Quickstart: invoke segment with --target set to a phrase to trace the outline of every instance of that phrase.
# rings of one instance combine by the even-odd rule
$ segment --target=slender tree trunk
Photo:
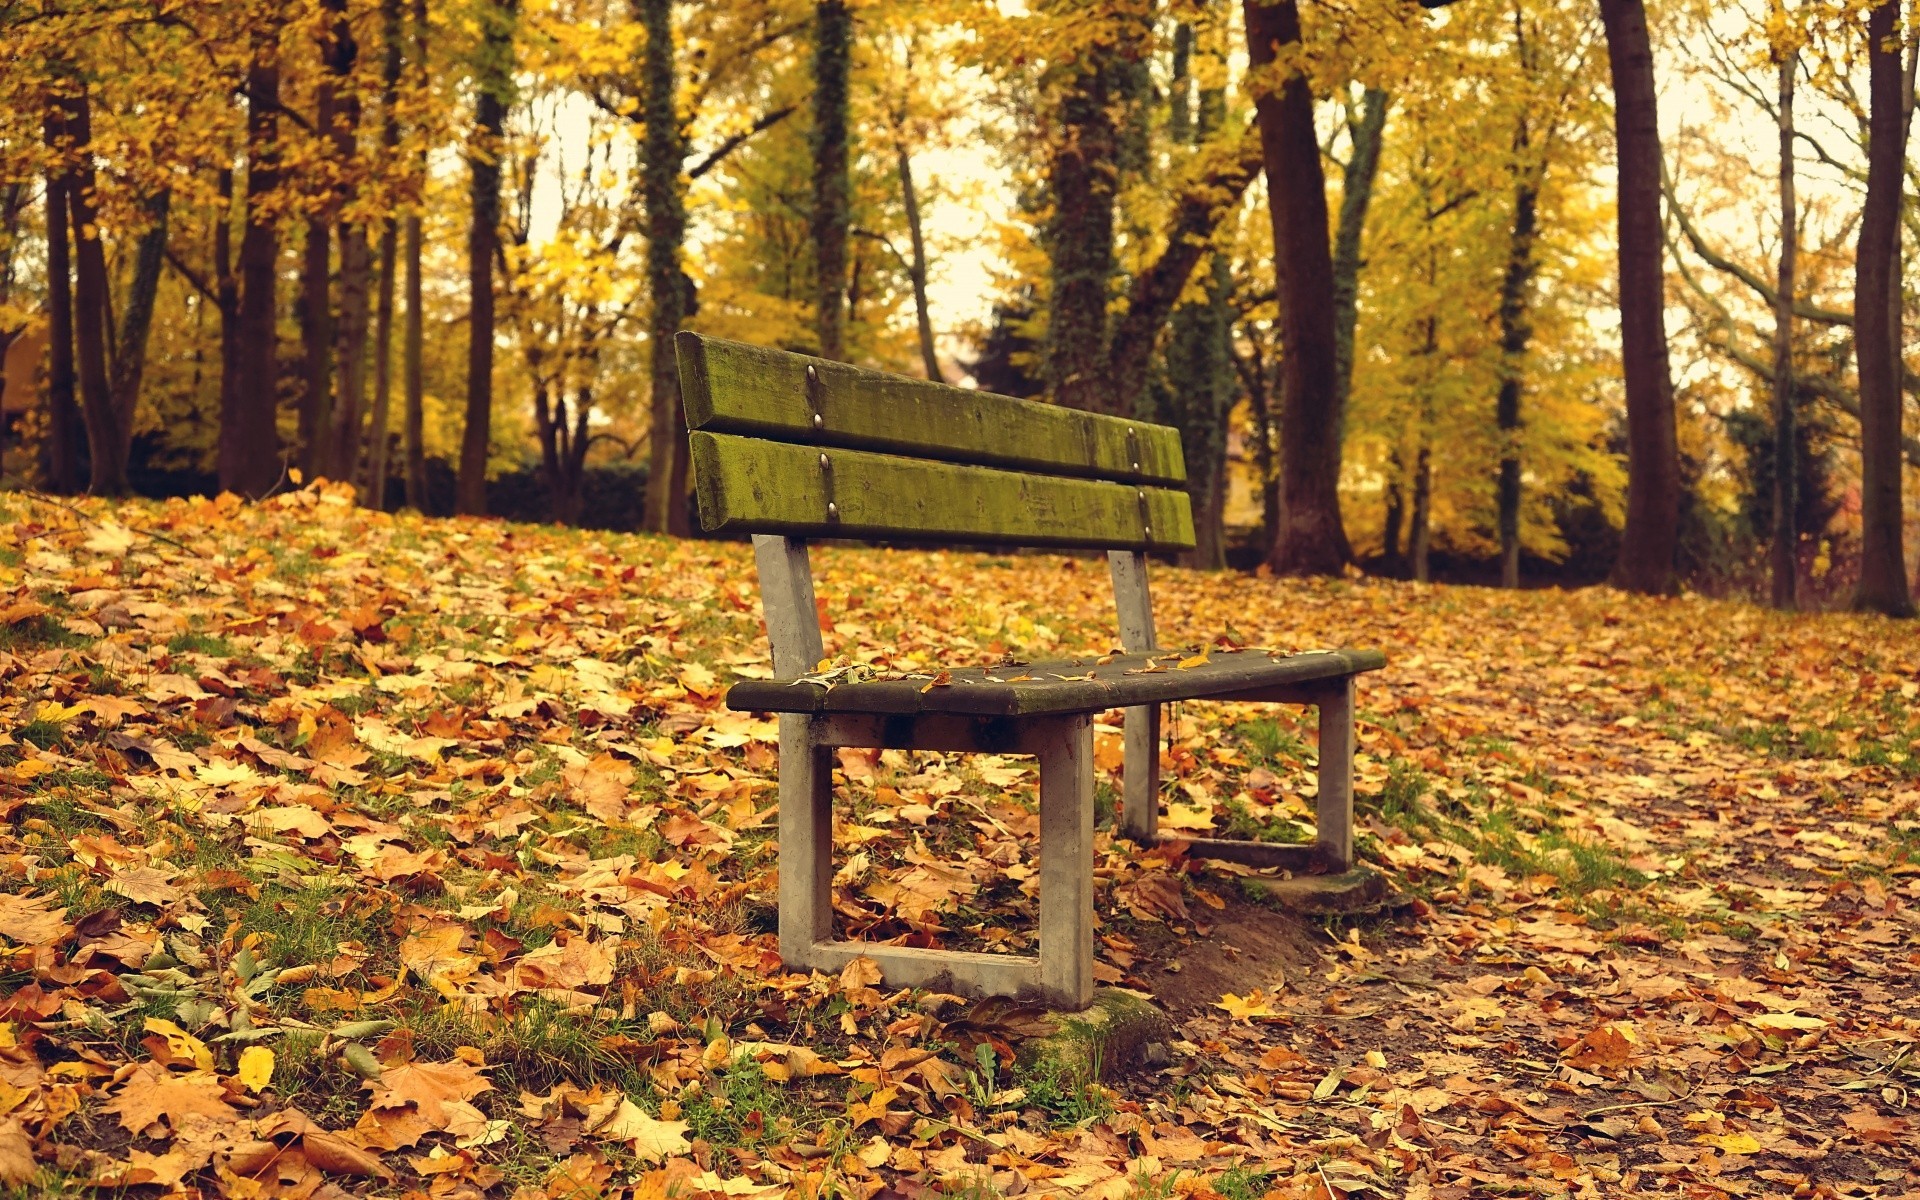
[[[853,20],[846,0],[816,0],[813,66],[813,194],[812,229],[816,267],[816,326],[821,356],[832,359],[846,359],[845,339],[848,242],[850,224],[849,127],[849,75]]]
[[[1862,484],[1861,570],[1853,607],[1900,617],[1915,615],[1903,548],[1901,341],[1900,219],[1909,118],[1899,27],[1901,5],[1895,0],[1882,0],[1868,12],[1869,92],[1867,192],[1858,233],[1855,276],[1855,341],[1861,410]]]
[[[335,392],[328,431],[330,475],[349,484],[359,476],[369,326],[371,255],[365,222],[343,215],[336,230],[339,244],[339,301],[335,340]],[[342,215],[349,210],[359,168],[358,136],[362,110],[359,87],[351,80],[358,63],[359,49],[344,0],[330,0],[329,7],[337,6],[331,42],[333,52],[332,71],[341,84],[336,119],[331,131],[335,158],[346,180],[337,202]]]
[[[108,277],[94,202],[96,181],[92,158],[89,96],[83,88],[65,99],[64,130],[70,137],[76,162],[67,188],[76,273],[74,316],[81,409],[87,433],[90,468],[89,491],[99,496],[125,496],[131,491],[127,475],[130,431],[119,422],[107,364],[108,310]]]
[[[299,310],[303,350],[303,391],[299,412],[300,461],[309,478],[331,473],[332,354],[335,337],[331,282],[332,233],[331,226],[335,197],[329,196],[306,219]],[[335,73],[331,68],[337,54],[333,42],[334,22],[330,18],[321,36],[318,55],[327,68],[320,72],[315,87],[315,129],[330,143],[336,119],[337,97]],[[345,0],[325,0],[326,8],[337,13],[344,10]]]
[[[1278,87],[1255,98],[1270,196],[1281,332],[1281,526],[1267,560],[1281,574],[1338,574],[1351,556],[1340,514],[1341,425],[1332,267],[1324,178],[1314,120],[1314,99],[1305,76],[1295,70]],[[1289,53],[1302,41],[1296,0],[1244,0],[1250,63],[1256,71],[1270,68],[1284,47]]]
[[[1644,0],[1599,0],[1611,62],[1618,169],[1619,296],[1623,363],[1627,401],[1629,472],[1626,523],[1613,578],[1616,585],[1630,591],[1663,595],[1673,589],[1681,498],[1675,412],[1664,317],[1663,235],[1661,215],[1661,151],[1653,63]]]
[[[218,206],[213,224],[212,249],[214,302],[220,319],[220,371],[218,393],[220,424],[216,454],[217,469],[222,468],[229,420],[234,408],[239,384],[241,285],[235,270],[232,241],[234,177],[231,167],[222,167],[217,174]],[[223,477],[222,490],[234,490],[226,487]]]
[[[1108,381],[1105,376],[1109,288],[1114,266],[1114,211],[1118,138],[1112,111],[1110,51],[1102,47],[1065,69],[1075,72],[1066,85],[1058,113],[1050,180],[1055,210],[1047,226],[1045,243],[1050,261],[1051,283],[1047,343],[1047,373],[1054,401],[1069,407],[1097,411],[1110,407]]]
[[[71,170],[64,163],[47,173],[45,202],[49,348],[48,405],[49,435],[46,456],[46,474],[49,487],[57,493],[72,494],[82,490],[80,451],[86,434],[76,400],[71,244],[68,223]],[[65,137],[64,124],[56,108],[45,117],[45,141],[56,150]]]
[[[115,345],[118,349],[110,375],[110,387],[117,426],[130,439],[144,369],[147,344],[165,257],[171,201],[171,191],[163,190],[149,198],[145,206],[149,225],[137,241],[127,296]]]
[[[1539,188],[1528,166],[1522,166],[1523,180],[1515,187],[1514,214],[1500,299],[1501,371],[1496,401],[1496,422],[1501,442],[1496,497],[1502,587],[1517,588],[1519,584],[1522,465],[1520,456],[1523,425],[1521,414],[1525,359],[1532,333],[1529,297],[1536,270],[1535,247]],[[1518,149],[1524,153],[1527,137],[1522,125]]]
[[[1388,480],[1386,486],[1383,537],[1382,571],[1390,577],[1398,578],[1405,574],[1406,565],[1402,551],[1402,530],[1406,520],[1405,501],[1402,481],[1406,472],[1400,453],[1397,447],[1390,455]]]
[[[408,210],[405,220],[405,284],[407,311],[403,340],[404,440],[406,464],[406,505],[424,514],[428,506],[424,443],[424,330],[422,264],[423,234],[421,217],[417,204]],[[428,79],[426,0],[412,0],[412,30],[414,70],[418,85],[424,89]],[[427,154],[423,147],[416,162],[417,174],[423,188],[428,174]]]
[[[1781,248],[1778,266],[1775,316],[1772,407],[1774,423],[1772,543],[1770,553],[1772,606],[1787,611],[1797,607],[1797,439],[1792,360],[1793,320],[1792,305],[1796,287],[1797,225],[1794,167],[1794,121],[1795,77],[1798,65],[1798,52],[1781,53],[1778,73],[1779,199],[1781,219]]]
[[[1379,164],[1390,97],[1386,91],[1368,86],[1363,93],[1359,120],[1348,122],[1353,147],[1345,171],[1332,259],[1338,405],[1343,420],[1351,393],[1359,273],[1361,269],[1364,229]]]
[[[492,270],[499,239],[502,137],[512,82],[512,34],[517,15],[517,0],[495,0],[482,12],[483,32],[475,113],[476,135],[469,149],[471,220],[468,242],[470,309],[465,422],[457,484],[456,511],[466,515],[483,515],[486,510],[486,469],[490,443],[495,322],[495,302]]]
[[[360,491],[362,502],[375,509],[385,510],[390,439],[389,434],[392,385],[392,335],[395,304],[398,227],[390,216],[382,222],[378,251],[378,287],[374,339],[374,399],[370,416],[365,470]],[[403,58],[403,20],[400,0],[381,0],[383,50],[381,147],[388,160],[397,152],[400,133],[396,110]]]
[[[643,66],[645,84],[643,202],[649,229],[647,255],[650,302],[650,338],[651,414],[648,480],[644,518],[648,530],[686,537],[692,532],[687,501],[687,434],[681,400],[674,337],[691,313],[692,285],[682,268],[686,226],[685,199],[681,181],[687,148],[677,112],[677,77],[671,0],[635,0],[647,35]]]
[[[1249,325],[1246,331],[1251,353],[1244,359],[1235,352],[1233,361],[1249,401],[1253,453],[1261,499],[1262,525],[1262,545],[1271,545],[1279,527],[1280,496],[1274,459],[1273,420],[1270,399],[1269,370],[1255,330]]]
[[[1410,541],[1413,579],[1423,583],[1430,582],[1431,512],[1432,479],[1431,450],[1428,433],[1423,430],[1416,458],[1414,481]]]
[[[279,375],[277,309],[280,249],[277,218],[267,209],[280,184],[279,126],[280,102],[279,20],[268,21],[255,33],[247,77],[247,166],[245,221],[240,252],[240,291],[233,388],[224,390],[218,461],[222,489],[256,499],[275,488],[283,472],[277,425]],[[323,264],[321,308],[325,308]]]
[[[908,148],[903,139],[897,146],[897,168],[908,225],[912,256],[911,273],[920,350],[924,369],[928,379],[944,382],[937,355],[927,293],[928,265],[921,218]]]

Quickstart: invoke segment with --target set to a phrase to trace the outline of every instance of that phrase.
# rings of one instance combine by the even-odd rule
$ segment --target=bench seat
[[[1203,662],[1179,666],[1191,656],[1179,653],[1121,654],[910,675],[829,684],[809,679],[744,681],[731,686],[725,701],[734,710],[811,714],[946,715],[988,717],[1023,717],[1088,713],[1160,703],[1204,699],[1285,701],[1287,689],[1317,681],[1342,678],[1384,667],[1386,657],[1378,651],[1345,649],[1295,653],[1250,649],[1236,651],[1214,648]]]

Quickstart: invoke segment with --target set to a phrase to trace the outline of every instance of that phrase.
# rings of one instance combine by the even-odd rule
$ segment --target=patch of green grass
[[[261,934],[262,946],[258,953],[263,965],[282,968],[327,962],[337,955],[341,944],[353,942],[371,946],[379,940],[380,931],[373,905],[384,903],[380,898],[364,897],[339,878],[318,877],[302,885],[292,884],[284,877],[263,887],[260,895],[240,915],[236,943],[248,933]]]
[[[73,633],[51,614],[42,614],[9,624],[0,624],[0,649],[17,653],[28,653],[52,649],[76,648],[91,644],[92,639]]]
[[[174,635],[167,643],[167,649],[170,654],[191,653],[226,659],[234,657],[236,651],[224,637],[199,632],[189,631]]]
[[[1055,1126],[1078,1125],[1108,1118],[1115,1111],[1110,1094],[1096,1082],[1082,1078],[1079,1073],[1053,1059],[1042,1057],[1030,1066],[1015,1068],[1014,1083],[1026,1091],[1025,1104],[1041,1110]]]
[[[1283,728],[1271,718],[1240,723],[1232,730],[1247,747],[1251,758],[1259,764],[1270,766],[1279,763],[1296,763],[1313,756],[1313,751],[1301,737],[1291,730]]]
[[[34,720],[15,729],[15,735],[19,740],[29,743],[42,750],[49,749],[62,741],[64,734],[63,725],[59,722],[44,720]]]
[[[1307,827],[1286,817],[1258,815],[1249,805],[1237,798],[1228,798],[1222,803],[1227,813],[1225,836],[1229,838],[1288,844],[1303,844],[1309,840]]]
[[[1369,798],[1382,819],[1412,834],[1423,834],[1435,826],[1436,814],[1423,800],[1431,786],[1424,774],[1412,764],[1400,759],[1393,759],[1388,762],[1388,778],[1376,797],[1360,797],[1361,806],[1366,808]]]
[[[1275,1178],[1275,1171],[1242,1163],[1235,1165],[1224,1172],[1213,1182],[1214,1190],[1227,1200],[1258,1200],[1267,1193],[1270,1181]]]

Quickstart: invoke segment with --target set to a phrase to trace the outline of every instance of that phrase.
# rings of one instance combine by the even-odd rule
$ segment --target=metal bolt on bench
[[[1148,664],[1156,645],[1147,577],[1147,553],[1192,548],[1195,536],[1176,429],[859,369],[845,364],[681,332],[676,342],[699,512],[708,531],[752,534],[776,679],[738,682],[726,696],[732,709],[780,713],[780,952],[789,968],[835,971],[857,956],[871,957],[892,986],[939,986],[980,995],[1035,995],[1056,1008],[1084,1009],[1093,994],[1093,716],[1113,708],[1125,708],[1123,832],[1143,845],[1157,842],[1159,705],[1184,699],[1316,706],[1320,725],[1316,844],[1308,846],[1190,838],[1190,853],[1255,865],[1337,873],[1352,865],[1353,678],[1385,664],[1378,651],[1337,650],[1285,655],[1256,651],[1222,654],[1184,670]],[[1032,754],[1040,766],[1040,924],[1038,957],[957,952],[838,940],[832,935],[832,750],[841,746]],[[1124,655],[1025,665],[1017,670],[953,669],[940,687],[919,679],[882,679],[825,686],[808,680],[823,655],[807,543],[818,537],[1107,550]]]

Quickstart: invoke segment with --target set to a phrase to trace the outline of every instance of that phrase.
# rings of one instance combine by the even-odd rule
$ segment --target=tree
[[[46,451],[46,471],[49,485],[57,493],[75,493],[82,488],[80,450],[86,435],[76,400],[76,366],[74,356],[73,301],[68,191],[72,184],[72,171],[62,156],[57,158],[45,177],[46,280],[49,341],[49,369],[46,393],[49,433]],[[50,107],[44,121],[45,141],[50,150],[58,150],[65,133],[58,107]]]
[[[1772,543],[1769,551],[1772,606],[1791,611],[1797,604],[1797,531],[1795,523],[1798,444],[1793,379],[1793,309],[1798,232],[1794,171],[1794,91],[1799,62],[1797,50],[1791,46],[1775,48],[1778,67],[1779,196],[1781,236],[1776,285],[1772,397],[1773,433],[1773,488]]]
[[[1631,591],[1661,595],[1674,587],[1681,491],[1673,393],[1664,316],[1663,238],[1661,216],[1661,149],[1652,54],[1644,0],[1599,0],[1609,53],[1615,107],[1618,207],[1619,298],[1623,368],[1626,386],[1629,466],[1626,523],[1613,578],[1616,585]]]
[[[1338,399],[1337,343],[1333,310],[1333,268],[1328,236],[1328,211],[1310,85],[1297,60],[1301,29],[1296,0],[1244,0],[1251,70],[1260,76],[1256,104],[1273,228],[1276,283],[1280,311],[1281,523],[1267,560],[1276,572],[1288,574],[1336,574],[1351,556],[1341,518],[1339,490],[1341,414]]]
[[[1861,569],[1853,607],[1899,617],[1914,616],[1903,546],[1902,469],[1899,446],[1902,431],[1900,225],[1912,85],[1902,65],[1900,22],[1902,6],[1897,0],[1881,0],[1869,10],[1866,31],[1869,66],[1866,199],[1861,215],[1855,264],[1855,343],[1861,407]]]
[[[276,424],[278,377],[277,297],[279,245],[277,219],[266,207],[280,185],[279,125],[280,111],[280,22],[269,14],[254,31],[246,79],[247,119],[246,138],[247,168],[245,225],[241,243],[236,329],[230,364],[234,378],[222,388],[218,462],[221,488],[257,499],[274,487],[282,471]]]
[[[425,455],[424,372],[424,329],[422,265],[423,233],[418,201],[408,209],[404,220],[406,317],[403,335],[403,383],[404,399],[403,436],[405,460],[405,503],[421,513],[428,507]],[[427,0],[413,0],[411,16],[414,76],[417,88],[424,92],[429,72],[427,60]],[[427,174],[427,148],[423,141],[416,158],[416,177],[424,181]]]
[[[502,143],[506,113],[512,97],[513,39],[518,0],[490,0],[482,6],[482,38],[476,65],[475,131],[468,147],[470,215],[467,263],[470,307],[465,416],[456,489],[456,512],[482,516],[486,509],[486,471],[490,445],[495,322],[493,268],[499,245]]]
[[[816,268],[816,326],[821,356],[833,359],[846,358],[845,335],[848,239],[850,226],[849,123],[849,77],[853,22],[847,0],[817,0],[815,7],[813,71],[813,204],[811,220]]]
[[[643,84],[644,139],[641,193],[648,234],[649,347],[651,391],[651,438],[645,516],[648,529],[683,537],[692,531],[687,505],[687,436],[673,339],[690,314],[692,287],[683,265],[686,216],[682,176],[687,150],[677,106],[677,78],[671,0],[638,0],[645,33]]]
[[[395,304],[398,228],[391,216],[382,221],[378,253],[378,281],[374,341],[375,365],[374,399],[370,418],[364,483],[360,490],[364,502],[377,509],[386,508],[392,379],[392,332]],[[401,134],[396,110],[403,65],[403,24],[400,0],[381,0],[383,53],[381,145],[384,157],[390,160],[398,150]]]
[[[57,99],[62,147],[72,164],[64,188],[74,246],[75,279],[73,320],[82,418],[86,429],[90,470],[89,492],[102,496],[124,496],[132,491],[127,475],[131,413],[122,414],[116,407],[108,362],[109,282],[96,205],[97,175],[93,157],[90,95],[84,81],[73,80],[71,90]]]

